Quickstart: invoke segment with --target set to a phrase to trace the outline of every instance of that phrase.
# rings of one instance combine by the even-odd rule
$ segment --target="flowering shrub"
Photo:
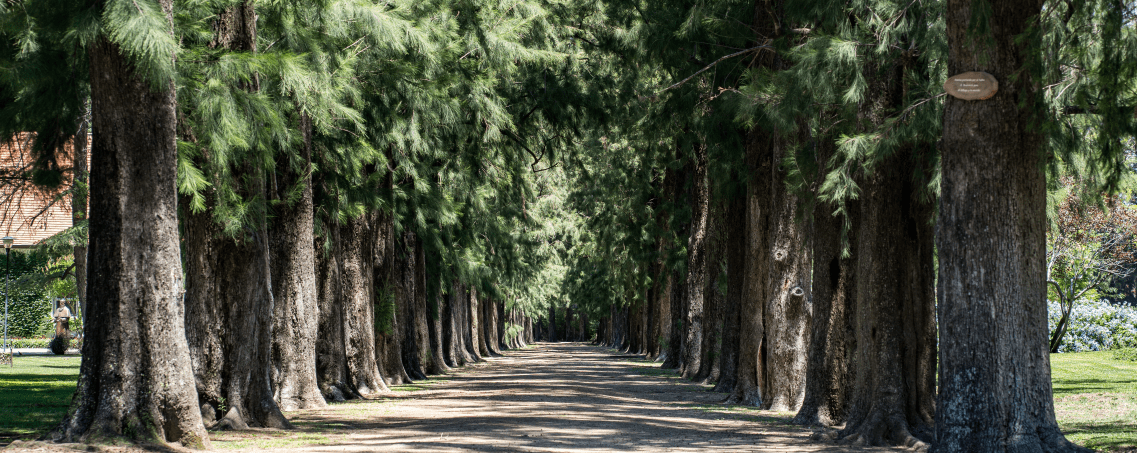
[[[1130,347],[1137,347],[1137,308],[1121,305],[1113,305],[1104,300],[1098,301],[1080,300],[1075,303],[1069,320],[1070,324],[1059,348],[1059,352],[1073,352],[1096,351]],[[1051,336],[1062,313],[1057,301],[1048,301],[1049,327]]]

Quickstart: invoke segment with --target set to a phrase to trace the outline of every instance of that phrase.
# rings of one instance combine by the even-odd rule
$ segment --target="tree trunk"
[[[770,181],[776,161],[764,155],[770,146],[771,137],[757,128],[749,132],[746,148],[747,167],[749,171],[746,200],[745,257],[743,268],[743,287],[740,307],[739,358],[735,388],[727,403],[761,407],[765,405],[763,392],[766,388],[766,328],[765,323],[766,301],[769,296],[770,256],[771,248],[768,233],[771,221],[771,194],[770,185],[782,183]]]
[[[90,119],[90,108],[86,99],[82,99],[80,125],[75,137],[73,162],[74,170],[74,191],[71,199],[72,213],[72,226],[81,221],[88,219],[88,190],[87,186],[89,177],[88,158],[89,153],[88,144],[88,138]],[[77,315],[82,316],[87,292],[87,244],[74,246],[73,251],[77,301],[75,307]]]
[[[411,379],[404,367],[403,358],[404,325],[407,321],[404,301],[402,297],[403,273],[405,266],[397,246],[398,240],[394,232],[393,217],[388,213],[381,213],[376,226],[376,234],[374,238],[374,259],[379,265],[375,266],[375,280],[379,283],[374,300],[377,323],[376,328],[377,360],[386,384],[390,386],[411,383]]]
[[[709,208],[705,249],[704,272],[705,277],[704,292],[704,307],[703,336],[700,348],[700,367],[693,377],[694,381],[706,384],[714,384],[718,377],[719,369],[718,355],[721,344],[721,326],[720,308],[722,297],[718,289],[722,265],[722,208]]]
[[[93,128],[91,187],[91,212],[98,213],[89,221],[90,273],[83,349],[77,389],[66,417],[50,436],[57,441],[96,441],[117,437],[178,443],[189,448],[209,448],[209,440],[201,419],[185,333],[177,217],[175,119],[175,88],[172,80],[155,85],[136,72],[127,56],[105,38],[98,38],[89,49]],[[172,0],[159,0],[168,21],[171,17]]]
[[[226,238],[208,210],[201,213],[189,213],[184,222],[186,277],[186,336],[189,343],[203,419],[211,426],[215,420],[221,428],[246,429],[250,426],[279,428],[290,426],[273,399],[272,378],[272,330],[274,303],[272,292],[267,231],[263,224],[246,227],[244,236],[232,239]]]
[[[471,330],[474,336],[474,341],[477,346],[477,353],[482,357],[492,357],[488,347],[484,327],[486,321],[485,316],[483,302],[478,300],[477,293],[474,289],[471,289],[470,300]]]
[[[660,277],[663,270],[658,259],[652,266],[652,272],[651,276],[653,280],[651,288],[648,293],[647,306],[647,324],[645,332],[646,343],[645,348],[645,357],[649,360],[654,360],[661,354],[660,347],[660,321],[661,303],[663,299],[660,295],[661,292],[667,290],[664,285],[665,282]]]
[[[489,355],[494,356],[501,356],[500,349],[500,336],[498,335],[497,328],[496,303],[489,296],[478,302],[482,311],[482,333]]]
[[[645,326],[643,322],[646,305],[643,301],[634,301],[635,306],[628,308],[629,315],[628,320],[629,339],[627,352],[631,354],[639,354],[643,352],[643,331]]]
[[[840,436],[854,442],[875,445],[890,444],[924,448],[932,435],[935,384],[935,353],[933,228],[930,221],[934,207],[919,200],[918,185],[913,182],[914,168],[924,168],[927,175],[927,165],[920,165],[911,147],[904,147],[878,164],[873,174],[866,177],[862,187],[859,240],[857,262],[857,302],[854,314],[856,345],[851,373],[853,377],[848,418]]]
[[[524,343],[523,347],[527,347],[531,345],[536,342],[535,338],[533,322],[531,317],[527,315],[523,315],[524,335]]]
[[[853,331],[852,317],[856,304],[856,274],[857,242],[859,227],[859,201],[846,199],[850,228],[847,233],[849,254],[845,259],[841,257],[844,246],[842,242],[842,218],[832,215],[836,208],[831,203],[819,202],[814,213],[813,258],[813,291],[814,311],[813,328],[808,355],[806,386],[803,404],[794,419],[794,423],[806,425],[837,426],[845,422],[848,409],[853,353],[856,343]],[[826,152],[817,161],[826,162],[833,151],[829,140],[819,148]]]
[[[316,344],[318,324],[313,226],[314,219],[313,193],[311,183],[312,124],[307,114],[300,112],[299,119],[303,142],[297,167],[284,158],[278,162],[276,174],[270,193],[271,199],[284,201],[295,186],[300,185],[300,197],[292,204],[281,204],[275,211],[275,218],[269,230],[274,307],[274,317],[272,359],[273,366],[272,381],[275,399],[284,411],[322,407],[326,404],[317,384],[316,371]]]
[[[328,237],[315,239],[314,248],[316,254],[318,325],[316,343],[316,377],[321,392],[327,401],[338,401],[360,397],[348,379],[344,315],[342,289],[340,284],[342,269],[340,262],[341,253],[338,251],[339,243],[339,225],[330,225],[324,229]]]
[[[463,334],[467,352],[474,363],[482,360],[481,356],[479,352],[478,339],[475,328],[475,324],[476,320],[474,316],[473,304],[475,295],[475,289],[471,287],[465,287],[466,291],[461,296],[462,323],[461,327]]]
[[[686,273],[680,273],[677,269],[670,272],[671,285],[669,310],[671,322],[669,328],[669,336],[666,351],[666,357],[660,368],[667,369],[679,369],[682,364],[682,350],[684,335],[685,305]]]
[[[940,207],[938,211],[939,385],[936,406],[936,452],[1087,451],[1066,441],[1055,421],[1047,337],[1045,272],[1046,188],[1044,141],[1040,127],[1045,113],[1031,69],[1039,51],[1033,40],[1018,38],[1037,22],[1043,3],[1039,0],[1021,0],[989,3],[987,14],[972,11],[970,0],[948,0],[946,18],[949,49],[948,74],[976,71],[991,73],[1001,84],[994,97],[979,102],[945,98]],[[979,27],[970,23],[972,17],[990,18]]]
[[[442,314],[445,309],[445,303],[446,295],[439,293],[430,298],[434,301],[428,307],[428,325],[430,333],[430,350],[434,363],[433,367],[438,370],[438,374],[444,373],[453,367],[457,366],[455,362],[449,356],[449,351],[445,346],[443,338],[443,325]]]
[[[722,343],[720,355],[720,377],[713,391],[719,392],[732,393],[736,384],[740,346],[740,310],[745,285],[744,272],[746,253],[746,199],[744,195],[735,197],[727,202],[724,226],[725,232],[724,245],[727,270],[727,294],[725,294],[721,308],[722,318]]]
[[[425,354],[421,347],[425,339],[425,317],[420,321],[424,330],[419,331],[421,310],[418,301],[418,258],[416,247],[417,237],[413,232],[404,232],[400,239],[397,251],[398,257],[396,268],[400,274],[400,283],[398,287],[396,302],[399,306],[400,319],[406,321],[402,323],[403,332],[402,345],[402,361],[404,369],[410,378],[416,380],[426,379],[422,359]]]
[[[558,340],[556,329],[556,310],[554,305],[550,305],[549,310],[549,326],[548,342],[557,342]]]
[[[463,342],[464,338],[461,332],[460,325],[461,316],[459,310],[461,306],[460,301],[465,292],[465,288],[455,279],[451,284],[450,291],[446,298],[445,307],[441,310],[442,318],[443,338],[445,353],[454,366],[462,366],[472,361],[466,352]]]
[[[340,237],[342,242],[340,263],[342,267],[341,280],[343,306],[346,358],[349,383],[359,393],[366,396],[374,393],[388,391],[376,360],[375,346],[373,249],[375,214],[364,214],[358,217],[350,219],[340,227]]]
[[[494,311],[494,316],[496,321],[495,326],[495,333],[498,345],[499,352],[507,348],[506,340],[505,333],[506,335],[505,312],[504,301],[495,301],[492,307]]]
[[[210,208],[200,213],[186,213],[184,223],[186,275],[186,335],[189,343],[203,419],[207,425],[216,420],[219,427],[244,430],[250,426],[280,428],[291,427],[274,400],[272,350],[275,303],[272,291],[269,238],[265,213],[253,213],[236,237],[228,238],[215,221]],[[256,51],[255,11],[252,2],[243,2],[220,12],[213,23],[215,34],[211,47],[239,51]],[[232,183],[241,198],[249,201],[266,196],[266,179],[263,171],[247,162],[207,162],[204,167],[232,166],[234,177]],[[259,90],[255,78],[247,88],[251,91]],[[207,204],[216,206],[216,197],[209,194]]]
[[[425,252],[420,239],[416,236],[411,244],[415,255],[415,264],[414,268],[415,276],[415,294],[414,298],[415,306],[415,322],[418,340],[417,351],[422,371],[426,374],[436,375],[445,373],[449,368],[443,362],[438,340],[433,339],[437,329],[432,329],[437,318],[437,310],[432,311],[426,288],[426,265]]]
[[[804,398],[805,376],[812,315],[811,282],[811,249],[807,226],[798,214],[801,204],[796,195],[790,193],[784,182],[787,174],[779,164],[790,146],[781,142],[770,150],[771,165],[775,170],[770,182],[771,197],[770,238],[770,276],[765,314],[767,384],[763,390],[766,408],[777,411],[798,411]]]

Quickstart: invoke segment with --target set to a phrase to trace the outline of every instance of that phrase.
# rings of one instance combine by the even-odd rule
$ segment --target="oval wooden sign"
[[[984,72],[977,72],[973,71],[960,74],[950,77],[943,85],[946,92],[954,97],[964,100],[983,100],[991,98],[998,90],[998,83],[994,76]]]

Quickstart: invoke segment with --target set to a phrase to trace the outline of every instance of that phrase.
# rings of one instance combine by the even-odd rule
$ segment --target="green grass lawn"
[[[1056,414],[1059,423],[1072,441],[1093,448],[1108,451],[1137,449],[1137,362],[1114,360],[1112,352],[1051,354]],[[34,357],[16,357],[14,369],[0,365],[0,438],[0,448],[16,439],[34,439],[54,428],[64,415],[75,387],[80,359],[75,357],[38,356]],[[413,385],[395,390],[421,390]],[[653,368],[654,373],[637,370],[648,375],[662,374]],[[428,381],[417,385],[428,385],[436,382]]]
[[[1051,360],[1056,414],[1058,422],[1069,439],[1084,446],[1107,451],[1137,449],[1137,362],[1114,360],[1112,351],[1098,352],[1051,354]]]
[[[41,436],[56,426],[66,413],[77,382],[80,358],[76,356],[59,357],[55,356],[22,357],[18,356],[14,358],[14,367],[0,364],[0,415],[0,447],[16,439],[31,439]]]

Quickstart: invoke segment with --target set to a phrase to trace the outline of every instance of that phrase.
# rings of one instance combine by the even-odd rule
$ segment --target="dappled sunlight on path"
[[[765,451],[803,452],[824,451],[894,451],[886,448],[863,449],[809,442],[810,430],[786,424],[792,414],[777,414],[718,405],[725,396],[660,372],[653,364],[603,348],[571,343],[540,343],[529,349],[509,351],[486,362],[462,368],[434,383],[418,384],[411,393],[396,391],[382,399],[333,405],[326,409],[290,413],[299,430],[295,431],[258,430],[240,433],[216,433],[215,446],[222,449],[326,452],[403,451],[432,452],[489,451],[607,451],[728,452]]]

